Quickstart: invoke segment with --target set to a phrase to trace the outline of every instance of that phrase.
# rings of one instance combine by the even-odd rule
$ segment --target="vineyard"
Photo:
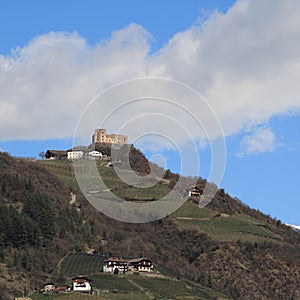
[[[156,298],[163,299],[211,299],[214,295],[224,299],[221,294],[207,286],[198,284],[184,279],[169,269],[157,263],[154,263],[154,274],[142,273],[127,274],[115,275],[102,272],[102,264],[105,257],[100,255],[81,253],[69,253],[60,263],[56,270],[56,275],[61,274],[65,279],[66,284],[71,284],[71,278],[80,275],[86,276],[92,280],[94,294],[98,295],[96,299],[122,299],[143,300]],[[58,295],[54,296],[48,295],[49,299],[58,299],[75,300],[78,295],[71,294],[65,295]],[[32,299],[36,300],[45,299],[42,295],[35,295]],[[82,295],[82,299],[89,296]]]
[[[60,266],[59,271],[62,275],[63,273],[65,277],[70,277],[79,275],[96,274],[102,271],[102,265],[104,258],[103,256],[89,254],[83,253],[71,253],[65,257]]]

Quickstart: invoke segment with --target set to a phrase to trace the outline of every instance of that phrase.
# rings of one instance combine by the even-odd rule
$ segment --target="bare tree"
[[[39,157],[42,159],[46,158],[45,157],[45,152],[43,151],[39,153]]]

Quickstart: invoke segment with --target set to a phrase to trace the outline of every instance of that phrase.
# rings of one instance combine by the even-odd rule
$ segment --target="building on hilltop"
[[[199,187],[195,186],[193,187],[189,190],[188,195],[191,198],[196,197],[200,197],[203,193],[203,192]]]
[[[76,146],[72,148],[67,150],[67,159],[72,159],[72,160],[76,159],[80,159],[84,158],[86,154],[88,151],[88,147],[84,146]]]
[[[67,159],[82,159],[84,156],[84,152],[81,150],[71,150],[73,149],[67,151]]]
[[[45,154],[45,158],[48,159],[63,159],[67,158],[67,151],[61,150],[47,150],[47,152]]]
[[[106,133],[106,129],[95,129],[95,132],[92,137],[92,144],[99,143],[121,144],[128,144],[128,137],[124,135],[114,134],[108,134]]]

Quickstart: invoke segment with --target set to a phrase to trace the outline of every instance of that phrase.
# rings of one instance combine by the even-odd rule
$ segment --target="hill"
[[[0,176],[1,188],[0,192],[1,264],[0,299],[6,299],[35,290],[48,280],[65,280],[70,274],[57,267],[63,265],[61,260],[69,252],[84,253],[92,250],[102,255],[129,256],[147,256],[184,279],[198,284],[204,288],[208,285],[234,299],[298,299],[300,287],[300,234],[279,221],[250,208],[237,199],[233,199],[223,190],[219,190],[212,202],[205,208],[201,209],[191,202],[187,202],[170,216],[155,222],[143,224],[129,224],[110,219],[94,209],[85,199],[78,188],[70,161],[30,161],[14,158],[0,152]],[[121,197],[134,200],[153,201],[171,189],[178,175],[166,171],[164,179],[145,193],[123,184],[112,169],[100,161],[98,166],[109,186]],[[147,173],[147,167],[143,166],[145,159],[137,149],[131,158],[137,160],[136,171]],[[82,275],[95,274],[95,270],[87,269]],[[199,184],[204,184],[205,180],[199,179]]]

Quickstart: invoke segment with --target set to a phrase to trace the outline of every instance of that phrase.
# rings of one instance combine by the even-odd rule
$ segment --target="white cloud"
[[[274,134],[270,128],[266,127],[258,127],[260,128],[256,128],[250,133],[252,134],[244,136],[241,142],[242,150],[238,155],[239,156],[255,154],[266,152],[273,152],[277,145],[276,138]]]
[[[201,25],[195,25],[188,29],[175,35],[164,47],[154,54],[149,54],[151,35],[139,25],[132,24],[121,30],[112,33],[111,38],[94,46],[88,45],[84,38],[75,33],[52,32],[35,38],[22,48],[18,48],[9,56],[0,56],[0,140],[62,138],[71,136],[78,118],[85,107],[95,95],[109,86],[128,79],[147,76],[160,76],[174,79],[189,85],[204,96],[217,114],[221,122],[225,135],[231,135],[252,126],[263,124],[274,115],[286,113],[300,108],[299,84],[300,80],[300,2],[290,0],[243,0],[237,2],[226,14],[214,13]],[[211,131],[210,136],[218,133],[213,129],[212,119],[206,118],[206,114],[198,98],[184,92],[166,91],[168,85],[144,87],[136,85],[135,89],[143,89],[146,97],[152,93],[156,96],[163,95],[175,98],[177,103],[191,111],[206,127],[201,131],[190,116],[181,112],[174,106],[141,102],[123,109],[109,125],[109,129],[116,132],[129,119],[147,112],[167,114],[173,116],[196,139],[206,139],[204,131]],[[133,95],[132,89],[123,89],[117,94],[113,94],[94,111],[100,121],[113,109]],[[243,141],[251,153],[272,146],[272,136],[267,128],[256,134],[256,138],[246,137]],[[141,118],[137,124],[126,126],[128,136],[138,136],[140,130],[151,130],[158,133],[163,127],[165,120],[145,123]],[[172,126],[164,129],[163,135],[177,135],[177,143],[184,143],[186,134],[184,130],[178,135]],[[95,124],[87,120],[85,132],[91,132]],[[270,139],[268,143],[262,146],[257,134]]]

